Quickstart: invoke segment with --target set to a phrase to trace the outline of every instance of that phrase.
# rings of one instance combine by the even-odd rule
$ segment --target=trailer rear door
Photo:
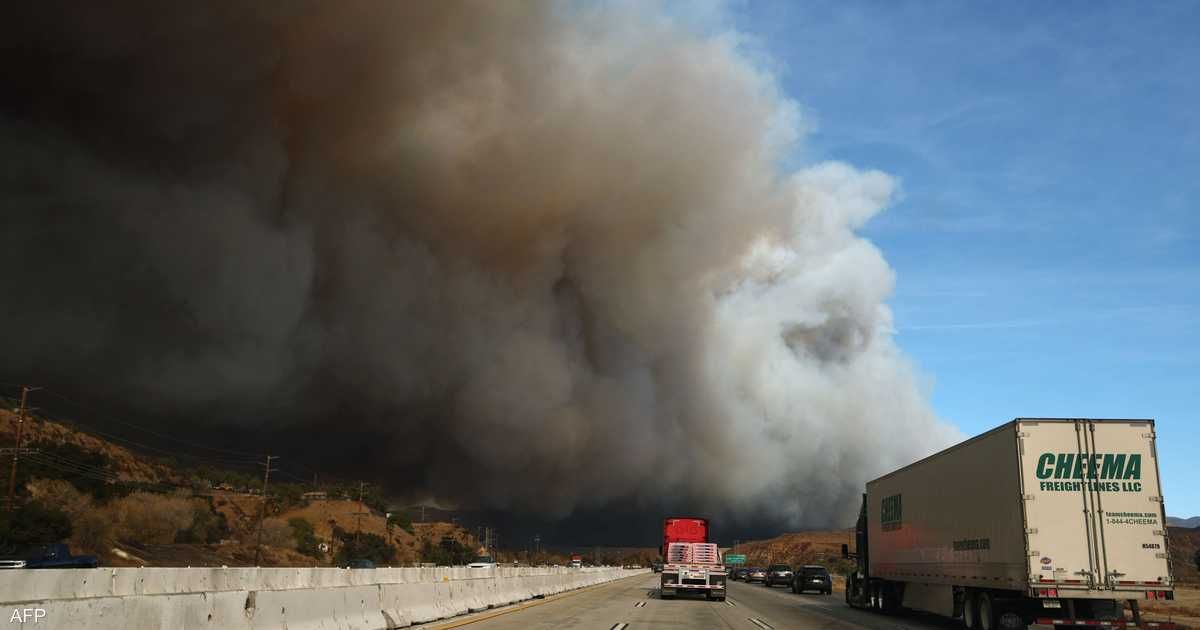
[[[1030,572],[1032,583],[1054,582],[1063,585],[1079,584],[1081,588],[1094,587],[1094,578],[1098,572],[1094,562],[1093,527],[1087,509],[1088,497],[1079,480],[1074,478],[1076,455],[1083,449],[1077,422],[1021,421],[1017,427],[1019,437]]]
[[[1170,584],[1170,575],[1162,497],[1159,483],[1153,421],[1101,422],[1087,422],[1088,441],[1087,447],[1095,462],[1092,467],[1096,485],[1093,491],[1096,505],[1099,534],[1100,558],[1110,588],[1128,588],[1144,585]]]
[[[1108,590],[1137,590],[1140,585],[1168,584],[1170,580],[1152,421],[1080,420],[1060,421],[1021,420],[1018,425],[1031,577],[1034,582],[1054,582],[1061,586]]]

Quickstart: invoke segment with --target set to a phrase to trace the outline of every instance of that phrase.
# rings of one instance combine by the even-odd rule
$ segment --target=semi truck
[[[709,600],[725,601],[727,572],[723,564],[720,551],[716,544],[708,542],[709,524],[707,519],[688,517],[670,517],[663,521],[663,544],[659,551],[664,556],[660,580],[660,598],[669,599],[680,593],[704,593]]]
[[[846,600],[849,605],[886,613],[903,608],[925,611],[957,619],[968,629],[1019,628],[1040,629],[1097,626],[1120,628],[1171,628],[1173,624],[1143,622],[1139,601],[1173,599],[1173,582],[1153,420],[1019,418],[867,483],[856,528],[854,554],[844,545],[842,554],[857,561],[847,580]],[[1129,602],[1130,620],[1122,602]]]

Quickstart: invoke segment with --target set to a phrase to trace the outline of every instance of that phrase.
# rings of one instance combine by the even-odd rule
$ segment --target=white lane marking
[[[636,603],[635,603],[634,607],[643,607],[647,606],[645,601],[641,601]]]
[[[756,618],[748,618],[748,622],[749,621],[760,628],[767,630],[773,630],[773,627],[760,619]]]
[[[726,598],[725,603],[725,604],[730,607],[734,607],[738,605],[732,600]]]
[[[609,629],[612,630],[624,630],[629,625],[626,623],[616,623]]]

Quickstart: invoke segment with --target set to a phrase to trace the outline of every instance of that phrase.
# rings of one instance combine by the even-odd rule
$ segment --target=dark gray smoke
[[[527,2],[230,2],[118,4],[37,2],[4,8],[0,256],[5,278],[0,330],[6,376],[34,374],[174,417],[274,424],[289,440],[326,443],[332,459],[370,450],[359,462],[408,495],[554,515],[615,503],[748,511],[798,525],[842,524],[866,478],[927,452],[952,435],[929,411],[908,364],[892,341],[888,297],[893,275],[878,250],[853,231],[887,203],[894,184],[888,176],[832,163],[784,174],[777,164],[800,138],[797,111],[727,38],[694,34],[652,11]]]

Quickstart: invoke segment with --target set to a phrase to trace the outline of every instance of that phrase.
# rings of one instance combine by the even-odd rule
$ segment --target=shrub
[[[74,532],[71,538],[72,546],[81,550],[85,553],[100,555],[108,555],[113,547],[115,540],[115,521],[113,512],[110,508],[89,509],[74,518]]]
[[[192,513],[192,522],[187,528],[179,531],[176,536],[176,542],[187,543],[216,543],[228,535],[230,530],[223,514],[216,512],[208,500],[201,498],[191,499]]]
[[[273,518],[265,520],[262,525],[262,543],[271,547],[296,549],[297,542],[294,536],[292,527],[281,519]]]
[[[288,520],[288,524],[291,528],[295,543],[295,549],[300,553],[314,557],[320,557],[319,545],[312,523],[301,517],[294,517]]]
[[[188,499],[144,492],[136,492],[115,502],[118,518],[118,535],[121,539],[137,543],[166,544],[175,541],[178,531],[190,527],[194,518],[194,510]]]
[[[61,479],[35,479],[26,483],[26,487],[33,499],[43,504],[56,506],[71,517],[75,517],[89,510],[91,506],[91,498],[80,492],[71,482]]]
[[[61,542],[72,536],[72,524],[69,516],[63,511],[35,500],[16,510],[0,513],[0,547],[8,554],[30,545]]]

